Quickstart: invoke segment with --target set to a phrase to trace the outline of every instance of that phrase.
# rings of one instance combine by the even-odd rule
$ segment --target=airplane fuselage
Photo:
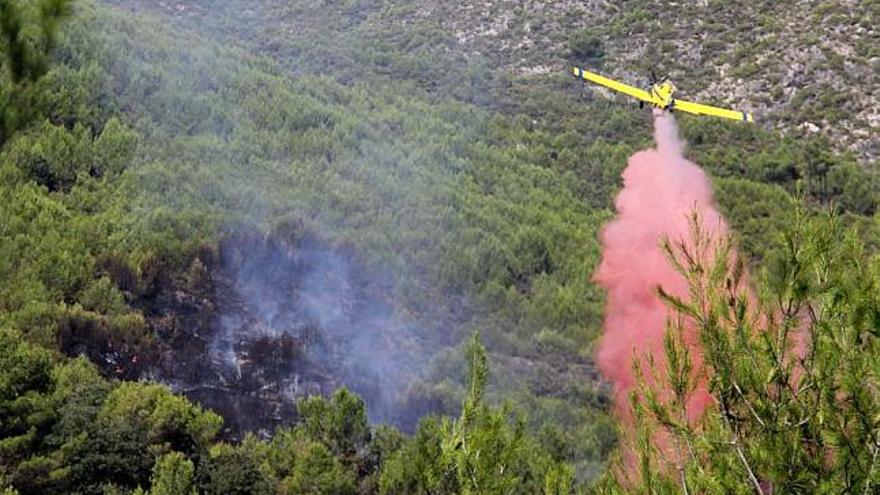
[[[674,100],[673,96],[675,92],[675,86],[670,82],[665,80],[665,82],[654,84],[648,90],[658,103],[655,103],[655,106],[666,110],[671,110],[674,106]]]

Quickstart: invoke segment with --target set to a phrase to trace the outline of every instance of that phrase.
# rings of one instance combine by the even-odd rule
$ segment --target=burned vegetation
[[[129,380],[148,379],[164,383],[225,417],[227,437],[237,438],[247,431],[269,435],[276,427],[297,421],[296,401],[311,395],[328,396],[343,384],[365,398],[374,421],[393,421],[392,404],[405,383],[416,377],[412,352],[403,350],[416,338],[394,314],[392,304],[384,300],[380,284],[362,268],[354,249],[334,245],[300,229],[284,234],[265,234],[248,228],[228,232],[217,244],[200,248],[185,268],[176,275],[163,268],[138,287],[137,277],[124,265],[107,260],[102,269],[143,317],[126,332],[85,311],[67,313],[60,324],[59,349],[71,356],[85,355],[100,366],[106,376]]]

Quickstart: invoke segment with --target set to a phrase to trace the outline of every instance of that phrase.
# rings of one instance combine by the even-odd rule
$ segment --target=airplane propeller
[[[660,78],[658,79],[654,70],[652,68],[650,71],[651,81],[651,85],[661,84],[667,81],[669,77],[668,74],[664,75]]]

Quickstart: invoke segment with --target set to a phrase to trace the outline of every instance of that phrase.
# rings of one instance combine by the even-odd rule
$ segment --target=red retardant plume
[[[672,295],[684,297],[687,289],[684,279],[673,269],[662,248],[662,242],[666,239],[691,245],[692,218],[696,212],[703,231],[714,238],[727,233],[727,226],[714,205],[711,185],[707,177],[699,167],[683,157],[685,145],[679,137],[675,118],[669,112],[655,112],[655,148],[638,152],[631,157],[623,174],[624,187],[615,200],[618,216],[602,230],[600,237],[603,248],[602,261],[594,277],[607,291],[603,334],[597,350],[597,363],[604,376],[613,383],[616,411],[625,425],[632,425],[628,395],[636,384],[632,360],[639,359],[649,380],[646,356],[651,355],[660,373],[665,369],[663,337],[670,311],[657,294],[658,285]],[[688,402],[688,414],[693,419],[703,411],[709,399],[707,392],[698,390]],[[699,351],[691,349],[695,367],[699,365]],[[686,335],[684,340],[693,346],[696,339],[694,335]]]

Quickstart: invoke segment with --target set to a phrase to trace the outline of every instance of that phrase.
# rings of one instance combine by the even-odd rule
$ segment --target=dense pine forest
[[[615,420],[611,387],[593,363],[606,295],[591,277],[601,257],[599,232],[614,214],[614,202],[629,155],[651,145],[651,116],[629,102],[587,90],[567,75],[568,64],[588,64],[628,75],[642,68],[622,52],[631,33],[670,40],[681,34],[636,0],[590,18],[582,5],[527,5],[505,17],[491,1],[461,18],[434,5],[386,0],[244,0],[157,2],[142,0],[0,0],[0,487],[6,493],[146,494],[869,493],[879,490],[880,238],[877,219],[876,138],[869,116],[848,127],[846,116],[866,115],[872,101],[823,105],[835,84],[797,90],[819,131],[798,127],[802,115],[789,108],[757,127],[688,117],[678,119],[689,157],[711,175],[717,201],[742,257],[667,245],[670,259],[689,283],[691,298],[665,297],[674,318],[665,350],[671,372],[649,380],[668,384],[671,395],[635,394],[632,426]],[[698,328],[707,383],[690,380],[681,328]],[[680,418],[686,396],[704,385],[716,402],[697,425]],[[707,94],[711,74],[669,64],[692,93]],[[880,4],[868,1],[849,26],[871,39]],[[859,43],[855,52],[874,72],[860,81],[869,91],[877,71],[876,45]],[[811,7],[811,19],[831,24],[850,3]],[[473,34],[476,15],[508,20],[495,34]],[[526,21],[535,41],[520,47],[510,25]],[[708,3],[732,22],[751,22],[732,14],[740,2]],[[730,285],[749,273],[755,290]],[[778,95],[765,101],[767,113],[777,109]],[[675,469],[658,468],[674,452]],[[720,92],[717,104],[742,97]],[[793,328],[809,337],[791,344]],[[552,69],[525,70],[535,62]]]

